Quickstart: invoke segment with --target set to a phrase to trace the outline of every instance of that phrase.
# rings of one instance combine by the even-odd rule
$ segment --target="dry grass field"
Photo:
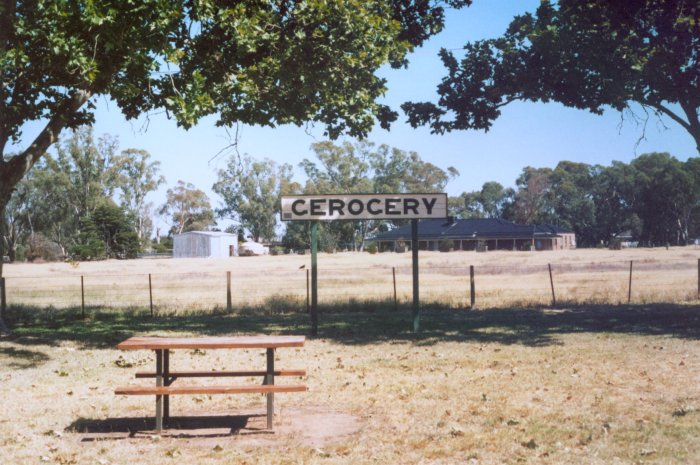
[[[489,308],[516,305],[541,305],[553,302],[549,270],[550,264],[557,302],[584,303],[627,303],[629,298],[635,303],[682,302],[698,300],[698,264],[700,249],[693,247],[668,249],[580,250],[549,252],[420,252],[421,300],[425,303],[436,303],[456,308],[470,306],[470,265],[475,267],[476,307]],[[284,311],[306,310],[307,272],[310,266],[310,255],[258,256],[217,259],[163,259],[74,263],[16,264],[5,266],[8,304],[58,308],[80,307],[82,302],[81,279],[86,306],[97,308],[112,307],[136,309],[149,308],[151,297],[156,311],[166,312],[200,310],[227,307],[227,272],[231,273],[231,297],[233,306],[251,306]],[[319,300],[321,304],[394,299],[394,273],[396,277],[396,294],[399,302],[410,302],[412,295],[411,253],[395,254],[340,253],[319,255]],[[629,293],[630,260],[633,264],[632,294]]]
[[[187,278],[170,293],[195,293],[201,304],[188,312],[186,303],[171,313],[162,299],[155,319],[140,308],[106,309],[94,305],[84,320],[74,304],[44,308],[52,302],[16,303],[12,283],[21,280],[37,282],[39,300],[43,283],[85,275],[87,283],[97,275],[130,277],[196,274],[219,276],[231,270],[240,288],[260,297],[283,273],[304,283],[309,256],[242,258],[227,260],[155,260],[70,264],[12,265],[5,268],[8,279],[9,322],[14,334],[0,341],[0,462],[4,464],[371,464],[700,464],[700,310],[697,299],[697,249],[672,249],[536,253],[421,253],[422,284],[428,282],[420,334],[411,333],[409,305],[393,308],[389,270],[395,266],[404,300],[410,290],[409,255],[323,255],[319,258],[321,287],[324,277],[346,282],[332,288],[341,298],[333,307],[334,293],[322,294],[319,334],[300,349],[279,349],[277,367],[307,369],[308,393],[277,394],[275,433],[264,432],[264,398],[258,395],[176,397],[170,402],[175,426],[156,436],[152,431],[153,398],[114,396],[114,387],[143,381],[133,379],[134,372],[155,363],[149,351],[119,353],[115,344],[132,335],[308,334],[308,317],[304,313],[265,308],[265,301],[236,313],[224,312],[221,301],[209,306],[207,289],[193,290]],[[262,351],[180,351],[174,352],[171,362],[175,369],[260,368],[265,361]],[[494,293],[487,304],[467,311],[462,302],[469,264],[477,268],[477,285]],[[549,276],[535,275],[551,262],[561,291],[574,286],[587,297],[575,306],[565,298],[549,306]],[[632,305],[626,305],[629,261],[652,276],[634,284]],[[541,295],[545,304],[510,304],[509,289],[523,295]],[[601,304],[587,288],[615,298],[620,305]],[[358,286],[358,303],[348,303],[340,288],[352,299]],[[499,285],[488,287],[486,277]]]

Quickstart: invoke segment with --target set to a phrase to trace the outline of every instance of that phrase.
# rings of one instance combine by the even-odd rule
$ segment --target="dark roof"
[[[563,233],[572,233],[573,231],[560,227],[546,224],[538,225],[523,225],[500,219],[488,218],[476,218],[472,219],[440,219],[422,220],[418,222],[418,235],[420,240],[465,239],[471,238],[478,239],[497,239],[501,238],[508,239],[521,239],[537,237],[555,237]],[[410,224],[371,237],[369,240],[380,241],[411,240],[411,228]]]

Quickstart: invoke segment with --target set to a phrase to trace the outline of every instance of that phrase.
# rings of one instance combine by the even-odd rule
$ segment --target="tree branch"
[[[7,161],[0,160],[0,212],[2,212],[14,188],[35,163],[44,155],[46,151],[58,138],[62,130],[67,126],[67,122],[89,99],[92,95],[90,91],[76,91],[59,105],[54,114],[44,128],[27,149],[20,154],[11,158]]]
[[[667,107],[659,103],[655,103],[644,99],[640,100],[640,102],[643,105],[649,106],[655,109],[669,117],[674,121],[681,125],[685,130],[690,132],[691,128],[690,124],[678,115],[672,111]]]

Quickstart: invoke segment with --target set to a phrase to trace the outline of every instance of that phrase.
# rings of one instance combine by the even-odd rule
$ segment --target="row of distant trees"
[[[256,240],[269,241],[277,237],[280,202],[280,196],[289,194],[348,193],[442,192],[449,181],[460,174],[453,166],[444,169],[425,161],[415,152],[409,152],[383,145],[377,146],[369,142],[346,142],[339,145],[326,141],[312,144],[311,148],[316,157],[316,161],[305,159],[300,163],[307,179],[304,185],[292,180],[292,166],[287,164],[279,165],[271,160],[256,161],[246,157],[241,160],[231,159],[226,169],[219,172],[219,180],[213,188],[224,200],[224,207],[217,212],[233,219]],[[362,250],[366,238],[369,233],[385,229],[390,226],[387,222],[370,221],[323,222],[319,228],[319,247],[323,250]],[[285,249],[307,248],[309,243],[309,225],[304,222],[289,222],[280,241]]]
[[[11,259],[52,259],[68,256],[81,258],[134,257],[150,234],[152,222],[146,195],[165,181],[158,175],[159,163],[151,160],[147,151],[131,149],[119,152],[117,139],[107,135],[96,140],[90,127],[83,127],[57,145],[55,154],[45,156],[18,185],[7,206],[0,225],[6,252]]]
[[[683,245],[693,238],[700,237],[700,158],[690,158],[684,163],[666,153],[652,153],[638,156],[629,164],[615,161],[609,166],[562,161],[554,169],[525,167],[515,183],[516,189],[506,188],[496,182],[486,182],[480,191],[465,192],[458,198],[451,199],[451,210],[455,216],[503,218],[521,223],[548,223],[571,228],[575,231],[579,246],[593,246],[608,243],[622,233],[629,233],[644,245]]]
[[[11,260],[56,259],[66,257],[89,259],[133,257],[144,249],[163,251],[172,245],[172,235],[194,230],[214,230],[217,218],[234,221],[228,231],[263,242],[276,242],[285,248],[307,248],[309,237],[308,224],[293,222],[282,228],[278,219],[281,195],[339,192],[348,193],[441,192],[460,173],[452,167],[443,169],[421,159],[419,154],[364,141],[336,144],[328,141],[311,144],[315,159],[305,159],[299,164],[307,177],[304,185],[294,179],[292,165],[231,155],[212,188],[223,199],[216,209],[203,191],[182,180],[167,191],[165,204],[157,206],[145,199],[165,182],[158,163],[145,150],[119,150],[117,139],[108,135],[96,138],[89,127],[82,127],[57,145],[55,153],[45,156],[18,187],[4,213],[0,227],[3,243]],[[459,218],[501,218],[525,224],[549,223],[574,229],[580,246],[605,244],[627,231],[644,244],[683,244],[700,235],[700,157],[683,162],[663,152],[638,156],[630,163],[614,162],[609,166],[561,161],[554,169],[525,167],[511,189],[491,180],[480,189],[449,198],[450,215]],[[367,236],[399,225],[396,221],[323,222],[318,232],[321,250],[362,250]],[[154,227],[155,222],[169,224],[166,232]]]
[[[278,240],[280,233],[279,216],[280,196],[285,194],[327,192],[366,192],[441,191],[450,179],[458,174],[452,167],[446,171],[421,160],[418,154],[364,142],[335,145],[329,142],[316,143],[311,147],[319,161],[303,160],[301,166],[309,179],[304,186],[294,180],[292,165],[232,155],[212,188],[224,200],[218,209],[213,208],[210,200],[202,190],[181,180],[167,191],[165,204],[156,206],[145,198],[165,182],[158,161],[154,161],[146,151],[134,149],[119,150],[117,139],[106,134],[96,139],[91,128],[84,126],[56,145],[55,153],[45,155],[19,184],[5,210],[0,223],[0,236],[10,260],[53,260],[66,257],[80,259],[131,258],[144,249],[162,251],[172,246],[172,235],[195,230],[213,230],[217,228],[216,219],[231,219],[235,224],[227,230],[265,242]],[[368,232],[379,225],[369,223],[327,225],[321,228],[321,244],[326,249],[361,247]],[[306,248],[308,236],[303,225],[290,225],[282,241],[287,247]],[[165,223],[169,226],[163,235],[155,223]]]

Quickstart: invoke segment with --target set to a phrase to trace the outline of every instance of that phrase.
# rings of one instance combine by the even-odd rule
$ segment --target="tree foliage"
[[[219,0],[157,0],[123,1],[16,0],[0,2],[0,210],[4,209],[15,186],[56,140],[64,128],[76,128],[94,120],[94,100],[101,95],[113,99],[128,119],[160,108],[187,129],[204,116],[217,115],[220,126],[238,123],[264,125],[321,123],[332,138],[346,131],[353,135],[366,135],[376,119],[385,125],[397,115],[376,100],[385,93],[385,80],[374,74],[382,65],[404,66],[407,54],[443,27],[444,11],[442,3],[425,0],[352,0],[340,2],[301,0],[227,2]],[[30,144],[22,138],[26,122],[39,121],[46,126]],[[4,155],[9,142],[26,145],[27,149],[12,157]],[[470,0],[452,0],[446,3],[454,7],[464,6]]]
[[[102,200],[91,214],[81,219],[79,242],[73,247],[72,252],[75,258],[86,260],[109,258],[135,258],[140,248],[139,240],[133,226],[133,222],[128,216],[125,211],[109,200]]]
[[[90,127],[81,127],[56,145],[55,155],[47,154],[19,184],[5,211],[3,226],[6,248],[13,260],[19,251],[22,258],[50,260],[68,256],[75,246],[86,244],[84,227],[92,228],[91,223],[98,207],[111,202],[119,192],[120,204],[129,220],[128,224],[138,236],[139,224],[145,232],[145,226],[150,223],[145,196],[156,188],[162,179],[158,174],[159,164],[148,162],[149,154],[140,150],[130,149],[119,152],[117,140],[108,135],[95,138]],[[110,255],[111,250],[105,249],[107,254],[84,254],[93,258]]]
[[[277,222],[280,212],[281,196],[298,192],[302,188],[299,184],[292,181],[292,166],[287,164],[280,165],[269,159],[258,161],[248,157],[240,158],[233,156],[228,159],[226,169],[218,171],[218,179],[212,189],[223,198],[223,206],[217,210],[217,215],[222,218],[231,218],[238,222],[240,226],[249,232],[255,241],[265,240],[270,241],[275,240]]]
[[[680,125],[693,137],[700,153],[700,66],[698,51],[700,47],[700,4],[695,0],[561,0],[557,2],[544,0],[534,14],[528,13],[514,18],[502,37],[469,43],[464,46],[464,56],[459,58],[451,51],[441,50],[440,55],[448,74],[438,86],[439,102],[435,103],[407,103],[402,106],[413,126],[428,125],[437,133],[462,129],[488,129],[499,116],[503,107],[516,100],[549,102],[555,101],[569,107],[584,109],[600,115],[606,106],[622,111],[635,102],[657,114],[667,116]]]
[[[146,150],[128,149],[121,152],[115,161],[118,172],[117,186],[121,204],[135,220],[134,229],[139,239],[143,243],[149,239],[152,227],[151,212],[152,205],[146,201],[146,196],[165,182],[165,178],[159,174],[160,161],[150,161],[150,155]]]
[[[425,161],[415,152],[409,152],[383,145],[377,147],[369,141],[345,142],[339,145],[329,141],[323,141],[311,145],[318,161],[304,159],[300,164],[308,179],[304,189],[304,194],[349,193],[371,193],[442,192],[449,181],[460,174],[455,168],[449,167],[445,170]],[[319,242],[322,249],[329,251],[341,249],[363,250],[365,236],[371,231],[379,231],[393,225],[389,222],[385,221],[362,220],[358,221],[324,222],[319,227]],[[288,222],[284,241],[287,247],[298,247],[300,239],[304,238],[304,226]]]
[[[200,230],[207,230],[216,224],[214,220],[214,213],[209,199],[204,192],[197,188],[192,184],[179,180],[176,186],[167,190],[166,197],[166,203],[162,205],[159,211],[160,214],[171,218],[172,227],[169,234],[180,234],[184,232]]]

